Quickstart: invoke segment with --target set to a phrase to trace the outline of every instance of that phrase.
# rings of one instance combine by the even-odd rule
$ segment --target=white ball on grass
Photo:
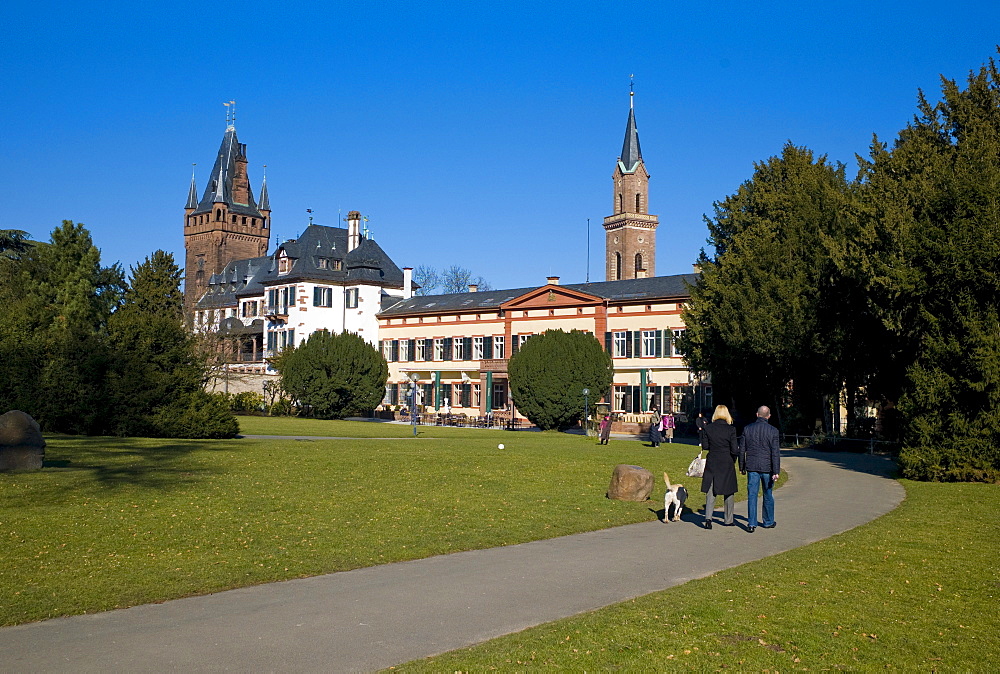
[[[501,443],[497,445],[499,450],[503,450],[505,448],[504,444]]]

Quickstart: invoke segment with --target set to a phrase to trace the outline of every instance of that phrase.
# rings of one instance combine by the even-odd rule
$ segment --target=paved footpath
[[[789,482],[776,492],[777,528],[746,533],[744,504],[737,504],[737,527],[699,528],[700,516],[687,515],[682,523],[649,522],[508,547],[460,553],[242,589],[133,608],[0,629],[0,670],[7,672],[209,671],[358,672],[375,670],[470,645],[525,628],[657,591],[819,540],[861,525],[895,508],[905,496],[902,486],[884,476],[892,469],[888,459],[863,455],[783,451]],[[651,508],[662,509],[662,502],[651,501]]]

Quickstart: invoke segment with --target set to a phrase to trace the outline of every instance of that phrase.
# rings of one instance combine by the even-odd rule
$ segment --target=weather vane
[[[630,74],[630,108],[633,107],[634,87],[634,74]]]
[[[313,221],[313,217],[311,214],[313,213],[313,209],[307,207],[306,212],[310,214],[309,217],[309,224],[312,225]]]

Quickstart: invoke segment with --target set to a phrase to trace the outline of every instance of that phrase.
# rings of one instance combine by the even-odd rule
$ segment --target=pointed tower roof
[[[194,171],[192,171],[192,176],[189,189],[189,193],[185,207],[185,209],[193,209],[197,208],[198,204],[196,183]]]
[[[245,146],[239,143],[234,126],[230,124],[227,128],[207,185],[195,213],[202,213],[211,212],[215,203],[225,203],[229,212],[258,217],[262,217],[252,193],[252,188],[248,187],[248,200],[247,204],[234,203],[232,189],[237,160],[245,160]]]
[[[622,151],[619,160],[622,166],[622,171],[626,173],[631,173],[635,171],[638,163],[642,160],[641,152],[635,119],[634,109],[630,107]]]
[[[260,194],[260,198],[258,206],[261,211],[270,211],[268,193],[266,179],[266,174],[265,174],[262,181],[262,185]]]

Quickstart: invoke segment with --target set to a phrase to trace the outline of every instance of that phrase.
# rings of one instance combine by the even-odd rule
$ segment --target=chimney
[[[547,284],[554,285],[559,285],[560,276],[550,276],[548,277],[547,278]]]
[[[637,269],[636,272],[636,278],[638,279],[647,277],[647,270],[645,269]]]
[[[360,243],[360,226],[361,214],[357,211],[350,211],[347,216],[348,226],[348,248],[347,253],[357,248]]]
[[[701,272],[701,265],[696,263],[692,265],[693,273],[700,274]]]
[[[412,276],[413,268],[407,267],[403,269],[403,299],[409,299],[413,296],[412,285]]]
[[[472,283],[468,285],[468,292],[473,293],[478,292],[478,284]]]

